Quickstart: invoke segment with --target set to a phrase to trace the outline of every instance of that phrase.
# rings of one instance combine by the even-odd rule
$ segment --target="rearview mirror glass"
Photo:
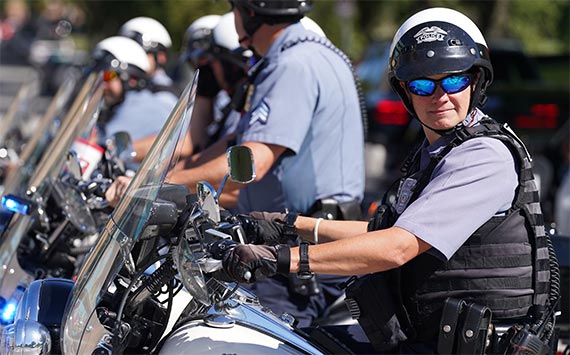
[[[227,154],[229,170],[229,176],[232,181],[245,184],[255,180],[255,169],[252,151],[249,147],[243,146],[233,146],[228,149]]]
[[[131,162],[135,155],[134,149],[130,135],[126,132],[122,131],[113,134],[107,141],[107,149],[116,157],[120,159],[123,163]]]

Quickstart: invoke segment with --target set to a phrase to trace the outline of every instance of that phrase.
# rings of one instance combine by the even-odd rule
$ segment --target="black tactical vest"
[[[436,165],[450,150],[468,140],[477,137],[491,137],[501,140],[513,154],[518,171],[519,182],[512,205],[505,216],[493,217],[472,234],[447,263],[428,253],[419,255],[398,270],[387,272],[398,275],[401,281],[398,286],[401,299],[413,330],[408,336],[421,341],[433,339],[437,336],[442,307],[447,297],[459,298],[491,308],[494,320],[524,318],[532,305],[546,305],[549,296],[550,284],[549,253],[539,201],[538,191],[533,176],[530,157],[521,141],[506,125],[502,126],[487,117],[474,127],[465,127],[457,131],[449,145],[433,158],[427,168],[420,172],[418,163],[412,163],[411,174],[419,175],[417,183],[411,194],[410,203],[414,201],[429,182]],[[389,225],[398,218],[397,214],[391,217]]]

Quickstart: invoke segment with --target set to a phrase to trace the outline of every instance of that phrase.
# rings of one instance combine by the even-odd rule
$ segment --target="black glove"
[[[220,260],[222,260],[224,253],[231,249],[235,247],[239,244],[229,239],[222,239],[217,241],[210,244],[209,245],[208,250],[211,254],[213,258]]]
[[[254,244],[266,244],[273,245],[282,243],[286,243],[290,239],[294,239],[297,237],[296,228],[292,225],[287,224],[284,220],[286,219],[286,215],[281,213],[252,212],[250,215],[239,215],[235,216],[243,228],[248,242]]]
[[[209,65],[205,65],[199,67],[200,72],[196,92],[197,95],[203,96],[211,98],[214,98],[221,89],[219,86],[211,68]]]
[[[273,276],[278,273],[288,275],[290,268],[290,247],[286,245],[277,245],[273,246],[263,245],[254,245],[248,244],[246,245],[240,245],[228,248],[222,255],[222,259],[223,269],[229,278],[235,281],[250,283],[258,281],[264,278]]]

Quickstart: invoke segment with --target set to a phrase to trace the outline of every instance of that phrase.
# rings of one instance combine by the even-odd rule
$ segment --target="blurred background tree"
[[[330,39],[354,60],[360,58],[369,44],[374,41],[390,40],[398,26],[410,15],[424,8],[436,6],[450,7],[464,12],[478,24],[489,41],[507,37],[519,41],[530,54],[541,55],[566,53],[570,52],[570,0],[499,0],[477,1],[451,0],[314,0],[314,10],[308,15],[320,24]],[[206,14],[222,14],[230,10],[226,0],[122,0],[118,1],[100,0],[27,0],[33,15],[37,16],[51,3],[56,2],[73,6],[83,11],[85,19],[80,30],[86,37],[85,46],[90,47],[100,40],[116,33],[121,24],[136,16],[149,16],[161,21],[168,29],[173,39],[173,50],[177,51],[181,48],[184,31],[192,21]],[[0,4],[4,5],[8,0],[0,0]]]

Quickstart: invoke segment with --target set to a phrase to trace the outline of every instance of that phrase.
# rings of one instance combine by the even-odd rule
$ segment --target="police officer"
[[[142,147],[137,145],[137,142],[143,141],[148,137],[153,137],[159,132],[176,102],[176,96],[171,93],[158,96],[149,89],[149,78],[146,72],[151,69],[147,55],[140,45],[133,40],[122,36],[112,36],[98,43],[93,50],[94,68],[103,71],[103,85],[104,107],[99,118],[99,125],[104,140],[117,132],[126,131],[133,141],[137,155],[137,159],[142,160],[150,147],[146,145]]]
[[[149,57],[150,69],[148,73],[153,83],[166,88],[173,85],[172,79],[166,74],[165,70],[168,60],[168,52],[172,44],[171,37],[165,27],[158,21],[152,18],[146,17],[137,17],[127,21],[119,28],[119,35],[131,38],[141,45]]]
[[[306,29],[298,22],[311,8],[311,1],[241,1],[232,1],[236,29],[242,46],[252,49],[261,59],[250,71],[251,87],[244,103],[244,111],[237,128],[237,142],[251,148],[253,152],[257,177],[255,182],[245,187],[238,184],[228,184],[221,198],[230,190],[240,188],[238,210],[243,213],[258,210],[280,211],[289,210],[305,215],[316,215],[328,218],[351,219],[360,217],[359,203],[362,198],[364,187],[363,156],[363,130],[358,95],[349,59],[329,41],[312,31]],[[311,281],[301,282],[295,277],[279,276],[263,285],[254,285],[254,291],[264,304],[278,314],[285,312],[294,315],[304,327],[323,314],[328,305],[343,293],[336,287],[339,279],[333,278],[328,286]],[[204,179],[218,184],[227,170],[225,155],[208,156],[208,148],[203,154],[206,158],[195,168],[172,173],[171,183],[183,183],[193,189],[197,181]]]
[[[235,130],[240,117],[240,112],[236,111],[240,105],[231,101],[237,95],[242,95],[235,100],[240,102],[243,95],[242,88],[247,79],[247,72],[253,52],[243,48],[239,44],[234,22],[234,16],[231,12],[221,16],[209,15],[199,19],[189,26],[187,33],[189,33],[185,52],[183,56],[194,68],[201,70],[197,90],[196,105],[192,119],[192,126],[190,131],[195,152],[201,151]],[[206,24],[213,23],[215,20],[216,24],[210,31],[198,31],[196,22]]]
[[[397,199],[382,206],[370,223],[355,221],[332,221],[299,216],[292,226],[287,226],[287,215],[255,214],[262,219],[245,225],[250,241],[273,244],[285,241],[293,226],[308,243],[292,248],[285,244],[269,245],[241,245],[231,248],[223,256],[224,271],[233,279],[242,282],[253,282],[264,276],[295,273],[304,278],[317,274],[369,275],[354,282],[347,289],[347,303],[362,328],[349,327],[343,338],[355,351],[367,353],[379,351],[407,353],[463,353],[504,352],[533,345],[541,353],[548,351],[548,343],[552,338],[552,310],[559,295],[559,278],[557,264],[544,229],[539,203],[528,154],[522,143],[509,128],[498,124],[479,109],[485,102],[485,91],[492,81],[493,73],[486,42],[476,25],[464,15],[452,9],[430,8],[411,16],[395,34],[390,50],[389,76],[391,84],[413,116],[421,122],[426,137],[422,146],[410,156],[404,165],[406,171],[398,186]],[[499,343],[496,324],[515,324]]]
[[[237,87],[246,79],[248,62],[252,51],[244,49],[239,45],[238,36],[235,29],[233,12],[222,16],[214,15],[208,15],[198,19],[189,26],[185,36],[186,42],[181,58],[186,61],[195,69],[200,69],[200,73],[195,104],[192,114],[191,126],[180,154],[181,157],[193,157],[182,163],[184,166],[192,164],[192,159],[196,159],[203,150],[214,145],[207,154],[223,154],[227,148],[228,142],[235,140],[235,136],[231,135],[235,130],[240,117],[231,100]],[[110,187],[108,199],[111,205],[115,205],[130,182],[130,179],[120,178]],[[237,190],[234,194],[225,193],[222,198],[227,205],[234,205],[237,200]]]

